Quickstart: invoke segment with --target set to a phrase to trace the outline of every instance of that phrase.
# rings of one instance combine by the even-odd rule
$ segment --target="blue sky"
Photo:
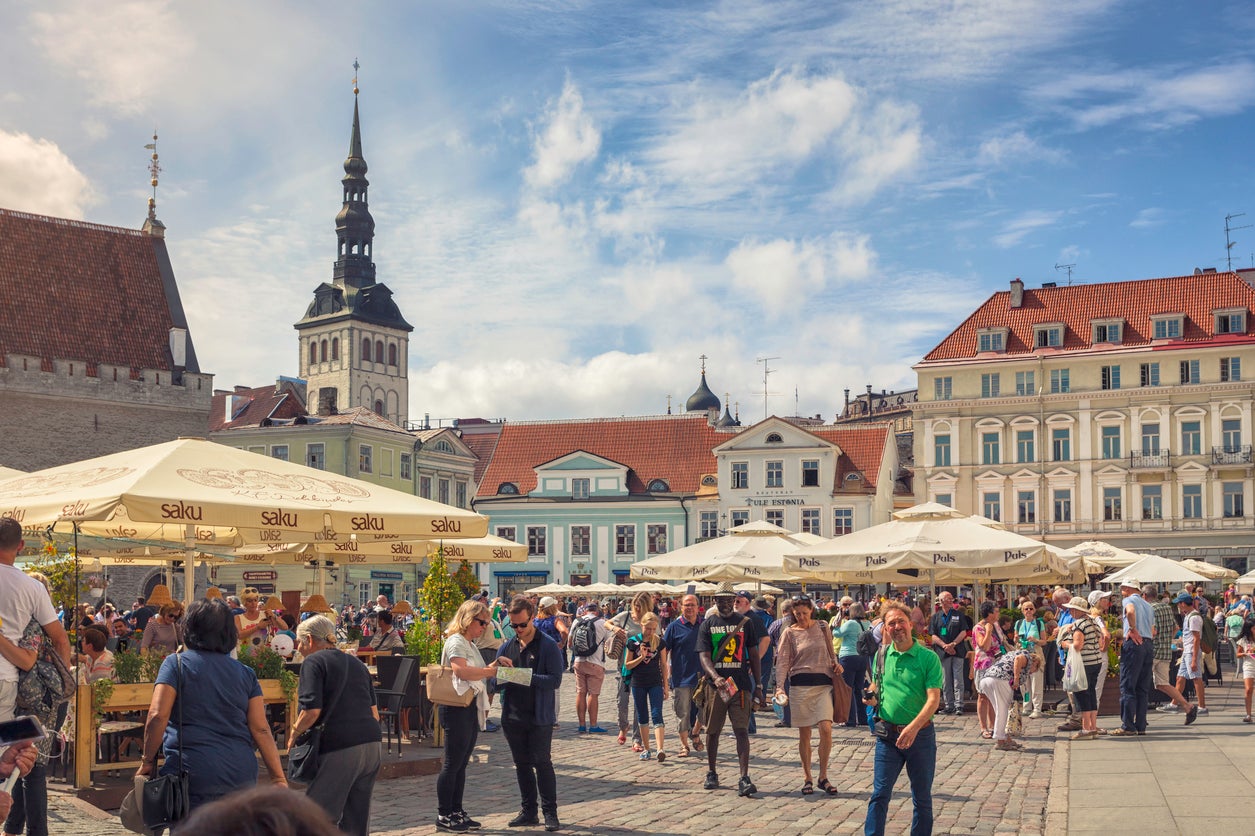
[[[295,323],[334,261],[334,226],[352,110],[352,60],[358,59],[377,268],[411,322],[411,416],[553,418],[663,412],[668,393],[680,404],[695,387],[699,354],[707,354],[710,384],[756,420],[763,411],[760,357],[772,356],[770,412],[834,415],[847,389],[911,387],[911,366],[983,300],[1018,275],[1031,286],[1068,279],[1055,265],[1073,263],[1075,282],[1145,278],[1225,265],[1224,215],[1250,211],[1234,225],[1254,222],[1255,61],[1249,55],[1255,22],[1248,5],[974,0],[962,3],[844,2],[225,2],[5,0],[0,38],[0,206],[137,228],[148,192],[144,145],[156,124],[163,168],[158,203],[202,365],[221,387],[262,384],[297,370]],[[1233,255],[1245,267],[1255,258],[1255,229],[1236,231]]]

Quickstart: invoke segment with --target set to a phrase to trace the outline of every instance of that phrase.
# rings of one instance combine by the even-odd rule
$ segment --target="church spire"
[[[360,66],[355,59],[353,84],[354,108],[349,153],[344,163],[343,192],[342,208],[336,217],[338,250],[333,279],[337,286],[363,287],[375,284],[375,267],[372,259],[374,222],[368,208],[368,181],[366,175],[368,168],[362,152],[358,98],[359,92],[356,72]]]

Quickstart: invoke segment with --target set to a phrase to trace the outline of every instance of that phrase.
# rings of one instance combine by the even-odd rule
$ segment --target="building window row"
[[[1220,382],[1241,382],[1241,357],[1223,357],[1218,359],[1217,378]],[[1122,367],[1118,363],[1100,366],[1098,383],[1101,390],[1119,390],[1122,386]],[[1160,362],[1146,362],[1138,365],[1140,387],[1159,387],[1164,381]],[[1038,394],[1034,370],[1015,371],[1015,396],[1026,397]],[[1178,378],[1179,384],[1188,385],[1201,383],[1199,359],[1179,360]],[[1071,393],[1069,368],[1049,369],[1049,393],[1054,394]],[[994,398],[1001,396],[1001,372],[981,373],[980,398]],[[934,377],[934,401],[953,400],[953,378],[949,376]]]
[[[1245,484],[1239,481],[1221,482],[1219,516],[1225,519],[1242,519],[1245,515]],[[1140,486],[1140,519],[1144,521],[1161,521],[1165,519],[1164,484],[1146,484]],[[1181,485],[1179,517],[1184,520],[1204,520],[1203,483],[1190,483]],[[1101,491],[1101,520],[1109,522],[1126,521],[1124,486],[1102,486]],[[1056,523],[1073,523],[1073,488],[1056,488],[1051,491],[1051,519]],[[1015,523],[1030,524],[1037,522],[1037,490],[1015,490]],[[1002,521],[1002,490],[984,490],[980,496],[980,514],[994,520]],[[950,504],[951,494],[938,494],[935,501]]]
[[[766,461],[764,468],[764,486],[768,488],[785,488],[785,464],[783,460]],[[820,461],[816,460],[801,460],[800,487],[818,487],[820,483]],[[731,489],[749,489],[749,462],[731,462]]]

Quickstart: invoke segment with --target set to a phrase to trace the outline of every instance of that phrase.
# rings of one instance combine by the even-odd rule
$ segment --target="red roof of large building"
[[[483,485],[483,477],[493,456],[499,439],[499,429],[501,425],[497,425],[498,431],[478,432],[470,432],[461,428],[461,439],[472,451],[477,457],[474,473],[474,480],[477,485]]]
[[[46,370],[54,359],[68,359],[140,369],[171,370],[170,328],[188,328],[163,239],[144,232],[0,209],[0,357],[13,354],[40,357]],[[189,335],[185,369],[200,372]]]
[[[1010,290],[995,293],[924,358],[924,363],[977,358],[978,334],[982,329],[1008,328],[1006,355],[1102,348],[1107,344],[1094,345],[1091,323],[1095,320],[1114,319],[1124,320],[1121,342],[1111,348],[1192,343],[1207,340],[1249,342],[1254,331],[1248,315],[1245,334],[1215,334],[1213,311],[1226,308],[1255,309],[1255,289],[1237,274],[1226,272],[1141,280],[1058,287],[1024,288],[1021,306],[1012,308]],[[1181,314],[1185,318],[1180,339],[1153,340],[1153,317],[1160,314]],[[1034,326],[1057,322],[1066,325],[1062,348],[1035,349]]]
[[[802,428],[808,432],[836,444],[842,452],[837,461],[836,492],[853,490],[846,482],[845,476],[856,472],[862,475],[862,481],[868,490],[874,490],[878,483],[879,473],[886,447],[894,439],[892,423],[837,427],[827,426]]]
[[[710,426],[706,414],[532,422],[510,422],[503,425],[490,461],[478,483],[480,497],[494,497],[500,484],[511,481],[523,496],[535,489],[537,480],[534,467],[580,450],[626,465],[629,469],[627,489],[632,493],[645,493],[645,486],[654,479],[664,479],[673,493],[696,494],[702,475],[717,472],[713,448],[729,437]]]

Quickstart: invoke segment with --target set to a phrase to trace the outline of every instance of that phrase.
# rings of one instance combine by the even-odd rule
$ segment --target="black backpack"
[[[875,656],[880,647],[874,635],[873,629],[868,625],[865,630],[860,634],[856,642],[856,650],[862,656],[870,658]]]
[[[596,636],[596,623],[601,620],[600,616],[592,619],[584,618],[578,619],[571,632],[571,647],[574,656],[578,658],[594,655],[599,645]]]

